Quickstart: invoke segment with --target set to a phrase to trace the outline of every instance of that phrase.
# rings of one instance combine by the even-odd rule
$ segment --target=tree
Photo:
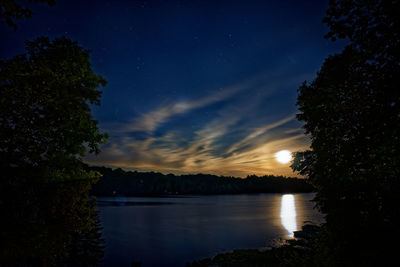
[[[0,266],[97,266],[103,257],[104,241],[101,236],[101,228],[95,200],[89,198],[89,194],[93,181],[87,180],[76,180],[65,182],[53,182],[44,184],[36,183],[28,183],[24,185],[10,186],[1,192],[0,212],[4,215],[0,221]]]
[[[320,241],[320,255],[326,264],[341,265],[345,259],[349,265],[378,265],[395,257],[394,248],[389,245],[388,239],[399,238],[400,209],[394,203],[400,203],[400,150],[400,81],[399,77],[400,69],[400,52],[399,19],[400,5],[398,1],[367,1],[331,0],[324,21],[330,28],[327,39],[347,38],[349,43],[340,54],[328,57],[314,80],[309,83],[305,82],[300,88],[297,103],[300,112],[296,118],[305,122],[306,133],[312,136],[311,152],[296,155],[292,169],[308,175],[310,182],[317,188],[316,203],[320,211],[327,215]]]
[[[95,208],[95,201],[89,200],[89,192],[92,186],[101,176],[98,172],[85,170],[81,158],[87,153],[99,153],[99,145],[106,141],[107,135],[100,132],[90,110],[90,105],[100,104],[101,92],[96,88],[107,85],[105,79],[92,71],[89,59],[89,52],[71,40],[64,38],[52,40],[42,37],[26,43],[27,53],[5,61],[0,61],[0,211],[3,217],[0,223],[0,265],[44,266],[85,266],[96,265],[101,259],[103,251],[98,214]]]
[[[19,173],[20,179],[24,174],[44,180],[48,179],[63,180],[74,178],[84,178],[91,174],[84,171],[79,163],[86,152],[93,153],[99,153],[98,145],[105,142],[107,135],[99,132],[96,121],[92,117],[89,104],[99,104],[101,93],[97,88],[106,85],[105,79],[92,71],[89,59],[89,51],[82,48],[77,43],[65,38],[56,39],[52,41],[45,37],[41,37],[31,42],[26,42],[27,54],[17,56],[7,61],[0,61],[0,157],[2,170],[14,177]]]
[[[0,3],[0,21],[4,22],[10,27],[14,28],[16,31],[17,27],[15,20],[24,18],[28,18],[32,17],[33,13],[33,12],[30,8],[22,6],[22,5],[13,0],[1,0]],[[30,3],[34,2],[35,3],[46,3],[50,6],[56,5],[55,4],[55,0],[29,0]]]

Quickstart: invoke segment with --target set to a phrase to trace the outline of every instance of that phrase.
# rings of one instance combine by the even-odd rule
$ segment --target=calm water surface
[[[123,206],[115,206],[113,198],[98,198],[101,221],[104,228],[103,233],[106,244],[103,266],[130,266],[133,261],[141,261],[143,266],[185,266],[186,262],[214,256],[218,253],[241,248],[257,248],[268,246],[273,239],[293,237],[293,231],[299,230],[305,221],[322,222],[322,217],[313,209],[312,194],[259,194],[257,195],[233,195],[199,196],[168,198],[124,198],[128,202]]]

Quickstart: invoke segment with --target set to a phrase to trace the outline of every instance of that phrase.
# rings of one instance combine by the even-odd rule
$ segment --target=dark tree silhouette
[[[104,167],[87,167],[88,170],[92,170],[101,173],[104,177],[93,187],[92,194],[99,196],[103,196],[124,195],[129,196],[152,195],[191,194],[230,194],[253,193],[276,193],[299,192],[312,192],[314,188],[302,179],[279,176],[268,175],[260,177],[253,175],[249,176],[245,179],[241,178],[211,175],[207,174],[181,175],[177,176],[172,174],[165,175],[161,173],[153,172],[138,172],[124,171],[119,168],[114,170]]]
[[[0,266],[96,266],[101,260],[103,256],[103,242],[101,235],[98,214],[95,208],[95,201],[89,199],[89,191],[94,180],[73,180],[75,181],[42,184],[34,183],[28,183],[23,186],[8,186],[6,191],[2,190],[0,208],[2,219],[0,223]]]
[[[27,43],[27,53],[5,61],[0,61],[0,213],[2,217],[0,221],[0,266],[92,266],[98,263],[103,253],[99,221],[94,201],[89,200],[89,192],[92,185],[101,177],[98,172],[85,170],[81,161],[87,150],[91,153],[99,153],[99,144],[105,142],[107,136],[99,132],[96,121],[92,118],[89,104],[98,104],[101,92],[96,89],[107,84],[103,78],[92,71],[89,60],[89,52],[81,47],[77,43],[65,38],[52,40],[42,37]]]
[[[10,27],[14,28],[15,31],[17,29],[16,20],[26,18],[31,18],[34,13],[31,9],[18,2],[14,0],[1,0],[0,3],[0,21],[5,23]],[[35,3],[46,3],[50,6],[51,6],[55,5],[56,1],[54,0],[30,0],[24,2]]]
[[[316,205],[327,216],[319,244],[320,265],[386,265],[395,257],[394,248],[389,245],[389,239],[399,238],[400,209],[397,205],[400,201],[400,81],[399,77],[400,69],[400,37],[399,33],[400,17],[400,1],[358,1],[340,0],[331,1],[324,20],[331,29],[326,38],[346,38],[350,42],[341,53],[327,58],[317,76],[312,82],[303,84],[299,89],[298,104],[300,112],[296,117],[305,123],[304,127],[312,139],[311,151],[296,154],[293,169],[308,175],[310,181],[317,188]]]
[[[88,149],[90,153],[99,153],[98,145],[105,142],[107,136],[99,132],[96,121],[92,118],[89,104],[99,104],[101,92],[96,89],[101,85],[105,86],[106,82],[104,78],[93,73],[89,60],[89,52],[81,47],[77,43],[65,38],[56,39],[52,41],[45,37],[41,37],[31,42],[26,42],[28,54],[20,55],[8,61],[0,61],[0,156],[3,173],[6,169],[9,177],[22,172],[29,173],[29,178],[36,177],[42,180],[63,180],[85,178],[95,174],[83,171],[79,162]]]

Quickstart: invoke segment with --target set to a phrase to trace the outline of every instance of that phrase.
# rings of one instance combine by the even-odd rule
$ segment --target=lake
[[[133,197],[124,198],[125,205],[117,205],[114,198],[98,197],[99,203],[100,218],[104,228],[103,232],[106,248],[103,266],[130,266],[133,261],[141,261],[143,266],[185,266],[186,262],[214,256],[219,253],[242,248],[261,248],[269,245],[277,240],[293,237],[293,231],[299,230],[305,221],[322,222],[322,216],[314,209],[311,200],[315,194],[265,194],[164,197],[157,198]]]

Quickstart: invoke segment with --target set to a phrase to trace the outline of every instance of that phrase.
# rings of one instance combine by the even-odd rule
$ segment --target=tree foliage
[[[101,237],[101,231],[99,219],[94,200],[89,200],[89,191],[92,185],[93,180],[76,180],[68,182],[40,184],[29,180],[24,185],[3,187],[1,193],[0,211],[3,216],[0,222],[0,266],[97,266],[103,257],[104,241]]]
[[[338,0],[330,2],[324,21],[331,28],[326,37],[334,40],[338,38],[347,38],[350,42],[341,53],[328,57],[314,80],[301,86],[297,102],[299,109],[298,119],[305,122],[304,128],[312,139],[311,150],[306,161],[305,154],[297,154],[292,169],[308,175],[311,183],[317,188],[316,205],[326,216],[325,237],[321,239],[326,244],[320,248],[324,251],[324,261],[338,265],[341,260],[348,259],[354,264],[377,264],[385,260],[385,256],[394,256],[388,243],[388,237],[400,237],[400,233],[397,226],[400,222],[400,210],[396,203],[400,203],[400,139],[400,57],[399,15],[400,6],[398,1],[359,1]]]
[[[41,37],[31,42],[26,42],[27,53],[5,61],[0,61],[0,156],[2,168],[7,169],[9,174],[15,174],[28,171],[30,176],[39,176],[43,178],[60,180],[72,178],[86,177],[87,173],[82,170],[77,163],[86,152],[99,153],[99,144],[105,142],[107,136],[99,132],[96,121],[92,118],[90,104],[99,104],[101,93],[97,88],[106,85],[105,79],[92,71],[89,59],[89,51],[82,48],[77,43],[65,38],[56,39],[52,41],[45,37]]]
[[[359,51],[370,60],[377,60],[373,63],[377,63],[384,65],[391,61],[398,61],[399,57],[398,48],[399,47],[400,21],[399,13],[400,7],[400,2],[396,0],[392,1],[378,0],[373,1],[363,0],[330,0],[328,9],[326,12],[326,16],[323,20],[328,26],[331,29],[325,37],[334,41],[339,38],[347,38],[350,42],[349,46]]]
[[[94,201],[88,199],[91,187],[100,177],[100,173],[84,170],[81,160],[86,153],[99,153],[99,144],[106,141],[106,134],[100,133],[96,122],[92,116],[90,106],[99,104],[101,93],[97,88],[106,84],[105,79],[92,71],[89,59],[89,51],[82,48],[77,43],[65,38],[52,40],[42,37],[26,43],[27,53],[4,61],[0,61],[0,165],[2,174],[0,178],[0,214],[5,217],[0,221],[0,265],[9,266],[94,266],[102,259],[103,251],[99,220]]]
[[[10,27],[14,28],[15,31],[17,29],[16,20],[26,18],[31,18],[34,12],[29,8],[14,0],[0,0],[0,21],[1,21],[5,23]],[[46,3],[50,6],[51,6],[55,5],[56,1],[54,0],[30,0],[26,2],[33,3]]]

